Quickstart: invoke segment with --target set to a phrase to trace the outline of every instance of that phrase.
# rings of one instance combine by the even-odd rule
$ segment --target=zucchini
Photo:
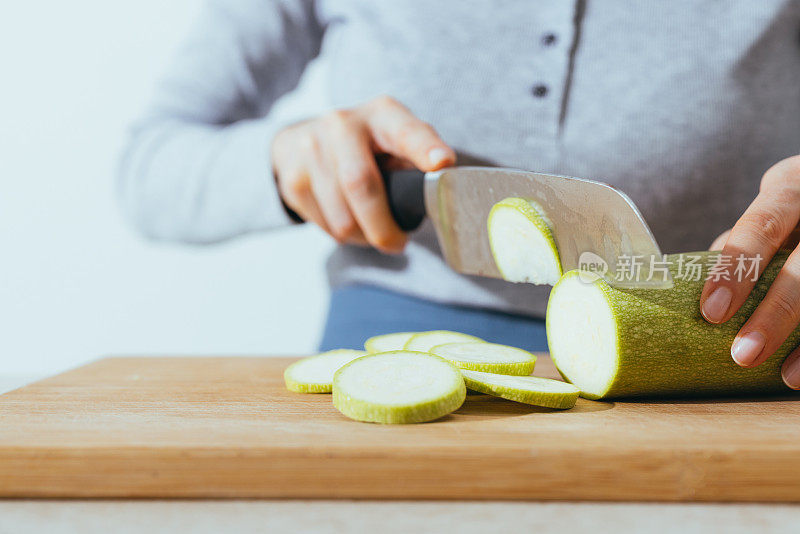
[[[537,357],[526,350],[499,344],[480,342],[458,342],[439,345],[432,348],[430,353],[445,359],[462,369],[507,375],[514,375],[523,376],[532,374]]]
[[[411,336],[404,346],[405,350],[424,352],[428,352],[435,346],[447,343],[460,342],[483,342],[483,340],[475,336],[446,330],[437,330],[435,331],[421,332]]]
[[[285,386],[291,391],[302,393],[328,393],[332,391],[334,373],[341,367],[347,363],[366,354],[365,351],[346,349],[337,349],[299,360],[285,369],[284,374]]]
[[[333,405],[345,416],[360,421],[380,423],[418,423],[437,419],[459,408],[465,399],[466,389],[463,377],[457,368],[448,361],[430,354],[410,351],[391,351],[361,357],[341,367],[335,374],[333,384]]]
[[[377,353],[395,350],[402,350],[411,337],[417,333],[415,332],[399,332],[397,333],[393,333],[371,337],[365,341],[364,345],[365,349],[368,353]]]
[[[507,281],[554,285],[562,274],[560,259],[549,220],[536,202],[520,198],[507,198],[494,205],[489,214],[487,224],[490,247],[496,264],[503,278]]]
[[[783,393],[789,392],[781,379],[780,366],[785,358],[800,342],[800,328],[796,329],[772,356],[760,366],[748,369],[738,366],[731,358],[730,349],[735,335],[763,298],[788,256],[788,252],[781,251],[770,262],[741,309],[726,323],[717,325],[706,322],[700,313],[699,300],[709,267],[715,263],[718,252],[696,252],[683,256],[700,256],[702,275],[696,280],[681,274],[679,255],[667,256],[674,283],[673,289],[619,289],[596,277],[590,282],[582,271],[567,272],[551,291],[546,314],[546,328],[551,357],[563,377],[578,387],[585,397],[594,399],[651,396],[733,395]]]
[[[472,390],[522,403],[558,409],[569,409],[575,405],[580,392],[574,385],[557,380],[528,376],[513,376],[466,370],[461,370],[467,387]]]

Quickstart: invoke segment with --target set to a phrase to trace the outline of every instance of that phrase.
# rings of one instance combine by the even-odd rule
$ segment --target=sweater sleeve
[[[156,88],[154,97],[143,117],[134,124],[123,151],[118,174],[118,193],[125,215],[147,236],[156,239],[202,243],[218,241],[244,233],[290,224],[290,219],[282,205],[272,173],[269,150],[272,138],[282,126],[270,117],[269,109],[278,98],[295,87],[307,65],[318,54],[323,30],[314,16],[313,0],[211,0],[204,9],[189,38]]]

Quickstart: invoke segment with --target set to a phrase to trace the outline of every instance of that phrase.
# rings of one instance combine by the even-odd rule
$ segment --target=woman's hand
[[[284,129],[274,138],[271,151],[274,170],[279,190],[285,203],[305,220],[314,222],[341,243],[368,244],[386,253],[400,253],[408,239],[392,218],[383,183],[376,161],[376,156],[387,155],[391,158],[388,165],[396,168],[413,166],[424,171],[433,171],[455,163],[455,153],[440,138],[431,126],[416,118],[407,108],[391,97],[382,96],[353,109],[335,111],[327,115],[302,122]]]
[[[731,348],[732,357],[741,367],[757,367],[773,354],[800,322],[800,251],[797,247],[797,234],[800,217],[800,155],[781,161],[768,170],[761,181],[760,192],[733,228],[718,238],[711,249],[722,249],[722,255],[732,259],[731,265],[719,269],[727,274],[714,281],[707,279],[701,297],[701,312],[710,323],[722,323],[730,319],[743,303],[755,285],[754,276],[739,277],[734,275],[736,260],[741,254],[748,262],[760,255],[759,276],[778,249],[787,247],[794,249],[769,289],[766,296],[738,333]],[[800,349],[796,349],[786,359],[782,368],[783,381],[791,388],[800,390]]]

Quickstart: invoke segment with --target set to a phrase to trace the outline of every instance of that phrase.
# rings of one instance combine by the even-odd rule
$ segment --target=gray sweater
[[[293,90],[311,60],[321,65],[320,88],[334,107],[353,106],[381,94],[393,95],[435,128],[459,154],[459,163],[480,162],[607,181],[623,190],[637,203],[665,253],[706,248],[715,236],[732,225],[757,192],[760,177],[769,166],[800,151],[800,2],[789,0],[574,0],[316,0],[218,0],[210,2],[191,36],[157,88],[151,106],[133,128],[121,164],[118,189],[126,213],[145,234],[158,239],[205,243],[292,224],[281,206],[268,155],[271,139],[288,121],[271,113],[278,97]],[[546,289],[458,275],[444,265],[429,223],[415,233],[403,257],[392,257],[357,247],[338,247],[327,263],[332,284],[367,283],[437,301],[541,316],[546,300]]]

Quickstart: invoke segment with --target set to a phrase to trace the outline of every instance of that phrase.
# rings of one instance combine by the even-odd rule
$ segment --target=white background
[[[317,343],[328,299],[322,263],[332,244],[316,228],[296,228],[246,237],[225,244],[205,247],[155,244],[142,240],[122,219],[115,200],[114,171],[127,125],[141,112],[156,79],[185,34],[201,4],[198,0],[108,2],[97,0],[55,1],[7,2],[0,17],[0,374],[55,372],[106,354],[282,354],[311,352]],[[304,101],[288,104],[303,109]]]

